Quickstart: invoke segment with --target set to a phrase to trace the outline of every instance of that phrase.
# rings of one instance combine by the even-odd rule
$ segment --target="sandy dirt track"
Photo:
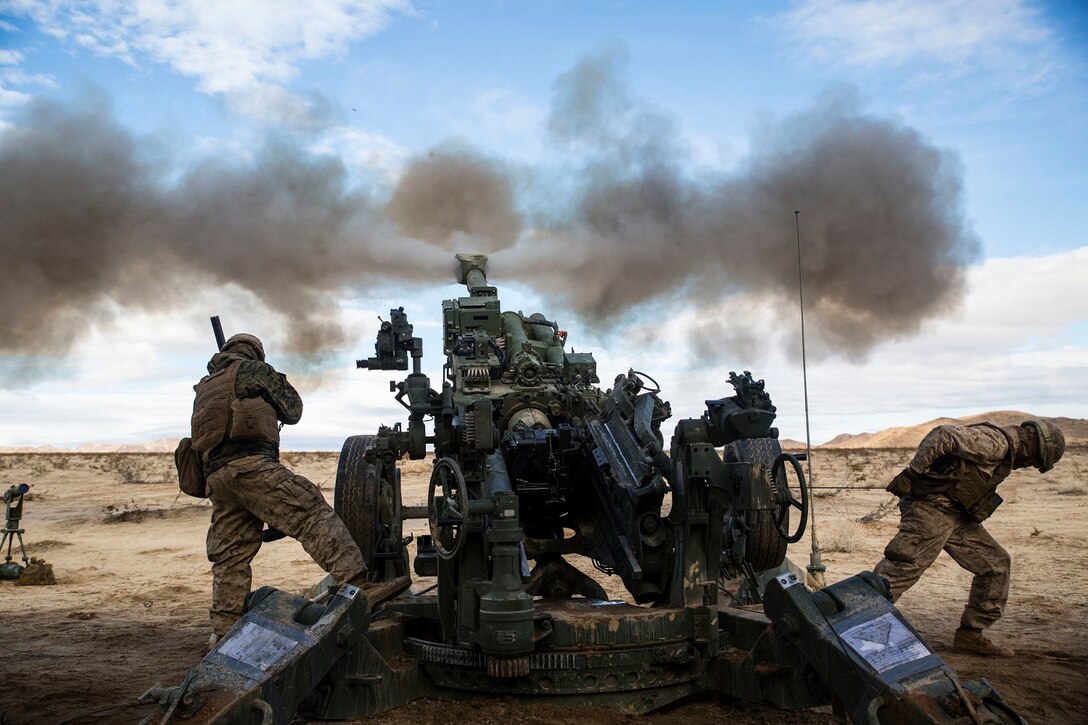
[[[0,581],[4,657],[0,658],[0,723],[54,723],[130,701],[154,683],[176,684],[199,657],[210,630],[205,616],[211,575],[203,546],[209,512],[207,503],[178,494],[169,454],[0,454],[0,486],[30,483],[23,521],[29,555],[43,557],[56,568],[56,587],[19,587]],[[1088,722],[1088,583],[1082,573],[1088,551],[1088,448],[1073,448],[1050,475],[1019,470],[1000,489],[1006,502],[986,526],[1013,556],[1013,582],[1008,610],[992,635],[1019,652],[1015,660],[993,660],[958,655],[948,651],[971,578],[944,554],[900,605],[932,646],[966,677],[986,677],[1032,723]],[[899,517],[881,487],[909,458],[910,450],[858,449],[815,451],[816,487],[845,486],[845,490],[818,488],[816,519],[830,582],[874,566]],[[445,703],[424,699],[370,721],[396,723],[577,723],[587,725],[685,720],[763,723],[833,722],[828,714],[785,712],[708,696],[646,716],[625,716],[606,709],[526,705],[507,699]],[[254,563],[254,586],[268,584],[299,593],[323,575],[295,542],[286,540],[266,545]],[[335,453],[287,453],[286,462],[318,484],[331,501],[336,463]],[[426,493],[426,467],[415,461],[405,471],[405,504],[422,503]],[[76,722],[136,722],[150,710],[117,706]],[[808,563],[808,538],[789,552],[798,563]],[[857,520],[884,509],[886,515],[867,524]],[[618,578],[607,582],[609,594],[622,594]]]

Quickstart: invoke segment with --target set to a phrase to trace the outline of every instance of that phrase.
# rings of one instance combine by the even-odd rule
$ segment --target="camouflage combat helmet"
[[[224,344],[221,351],[224,352],[231,352],[261,361],[265,361],[265,354],[262,342],[256,336],[246,333],[238,333],[230,337]]]
[[[1038,442],[1038,457],[1036,466],[1040,472],[1045,472],[1051,469],[1063,455],[1065,450],[1065,440],[1061,429],[1055,424],[1045,420],[1033,419],[1022,422],[1021,427],[1034,431]]]

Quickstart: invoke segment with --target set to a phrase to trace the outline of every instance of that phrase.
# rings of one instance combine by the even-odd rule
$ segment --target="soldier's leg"
[[[1005,549],[997,543],[981,524],[961,517],[944,548],[956,562],[974,575],[967,605],[961,620],[961,627],[971,629],[983,629],[989,627],[1001,617],[1008,598],[1011,566],[1011,558]]]
[[[265,459],[243,475],[246,484],[237,488],[248,510],[271,526],[298,540],[315,562],[341,583],[353,580],[367,570],[361,551],[342,522],[314,484],[305,478],[295,474],[281,464],[270,459]]]
[[[928,500],[904,498],[900,503],[901,519],[898,532],[885,548],[884,558],[874,569],[875,573],[888,579],[893,602],[898,600],[903,593],[916,583],[924,572],[938,556],[952,532],[956,513]]]
[[[212,474],[208,481],[209,497],[213,504],[212,517],[207,536],[207,555],[212,564],[212,602],[209,612],[214,634],[222,637],[244,613],[244,600],[250,591],[252,578],[251,561],[261,547],[262,522],[248,511],[234,495],[231,463]]]

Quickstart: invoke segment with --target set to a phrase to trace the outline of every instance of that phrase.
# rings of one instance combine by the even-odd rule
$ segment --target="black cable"
[[[56,725],[67,725],[88,717],[113,710],[124,708],[129,708],[135,706],[143,706],[151,703],[143,703],[137,700],[115,704],[77,715],[56,723]]]

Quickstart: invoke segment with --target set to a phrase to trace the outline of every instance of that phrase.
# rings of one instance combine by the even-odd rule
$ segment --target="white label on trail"
[[[890,612],[874,619],[855,626],[841,634],[842,639],[861,656],[878,672],[883,672],[897,666],[925,657],[932,652]]]
[[[298,643],[276,632],[251,622],[245,622],[241,630],[233,635],[219,648],[219,652],[237,660],[266,671],[286,656]]]

